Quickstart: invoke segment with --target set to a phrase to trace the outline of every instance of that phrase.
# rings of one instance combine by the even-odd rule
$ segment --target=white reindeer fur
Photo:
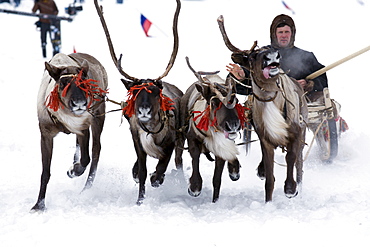
[[[215,131],[213,127],[207,131],[207,137],[204,138],[204,143],[207,149],[215,155],[225,160],[230,162],[234,161],[239,153],[239,152],[236,145],[233,141],[226,138],[225,139],[224,133],[218,132]]]
[[[281,111],[274,103],[275,102],[265,102],[265,107],[263,110],[262,117],[267,135],[269,135],[271,139],[276,140],[284,140],[288,135],[288,134],[287,130],[288,126],[283,117]]]
[[[140,133],[140,141],[145,152],[150,156],[154,158],[160,159],[161,158],[165,155],[161,146],[160,145],[156,145],[151,134],[148,135],[148,133],[140,129],[139,131]]]

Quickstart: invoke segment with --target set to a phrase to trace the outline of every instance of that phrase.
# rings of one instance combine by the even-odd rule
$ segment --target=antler
[[[134,77],[132,77],[123,71],[122,67],[121,66],[121,62],[122,54],[121,54],[118,62],[117,59],[112,42],[110,36],[104,17],[102,11],[102,7],[98,5],[98,4],[97,0],[94,0],[94,2],[96,9],[101,21],[107,40],[112,59],[116,67],[121,74],[122,75],[126,78],[133,81],[137,81],[138,79]]]
[[[203,79],[201,76],[202,75],[213,75],[218,73],[221,71],[208,72],[200,71],[196,72],[192,67],[190,64],[189,59],[190,58],[186,57],[186,61],[189,68],[194,74],[200,82],[207,84]]]
[[[202,75],[213,75],[218,73],[220,71],[208,72],[199,71],[197,72],[195,71],[190,64],[189,59],[190,58],[186,57],[186,61],[189,68],[191,70],[201,83],[208,85],[210,87],[211,91],[215,93],[217,98],[228,108],[231,109],[235,107],[236,101],[236,97],[232,103],[229,103],[231,99],[232,91],[232,84],[227,79],[228,85],[227,83],[227,87],[224,87],[218,84],[219,83],[214,83],[210,81],[206,78],[203,78]],[[224,97],[216,87],[223,88],[221,89],[226,89],[227,95]]]
[[[235,52],[240,52],[249,54],[250,53],[254,50],[257,45],[257,41],[255,41],[250,50],[241,50],[233,45],[230,41],[225,30],[224,23],[224,19],[222,15],[220,15],[217,19],[218,24],[224,41],[226,46],[227,46],[230,51]]]
[[[168,64],[165,71],[161,76],[156,79],[156,81],[160,80],[166,76],[168,76],[167,75],[173,66],[175,60],[177,55],[179,44],[178,29],[177,31],[178,22],[178,18],[181,7],[181,3],[180,0],[176,0],[177,4],[176,13],[175,11],[173,23],[173,28],[174,44],[172,53]]]
[[[243,51],[233,45],[230,41],[226,33],[224,25],[224,19],[222,15],[220,15],[217,19],[218,24],[224,41],[226,46],[227,46],[230,51],[235,52],[240,52]]]

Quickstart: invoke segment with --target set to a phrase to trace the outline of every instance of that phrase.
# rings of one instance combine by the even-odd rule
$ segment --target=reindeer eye
[[[61,78],[59,79],[59,83],[61,87],[62,88],[63,88],[70,82],[70,78]]]
[[[264,54],[263,59],[267,61],[272,60],[270,58],[265,55]]]

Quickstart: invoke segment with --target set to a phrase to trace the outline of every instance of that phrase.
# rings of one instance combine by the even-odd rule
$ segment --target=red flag
[[[147,37],[151,37],[148,34],[149,28],[151,27],[152,23],[153,22],[150,22],[142,13],[141,15],[141,24],[145,34]]]
[[[292,11],[292,14],[296,14],[295,13],[283,0],[282,3],[285,7],[286,8],[291,11]]]
[[[74,45],[73,48],[73,53],[77,53]]]

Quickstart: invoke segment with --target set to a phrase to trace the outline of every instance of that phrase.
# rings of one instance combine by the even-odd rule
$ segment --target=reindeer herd
[[[265,202],[271,201],[274,184],[274,151],[278,146],[286,149],[287,175],[283,192],[290,198],[298,194],[297,183],[302,183],[302,152],[305,140],[307,109],[306,101],[302,100],[303,90],[297,82],[287,76],[279,67],[279,53],[268,47],[257,49],[255,45],[250,50],[242,51],[230,44],[223,26],[223,19],[219,19],[220,29],[226,45],[231,51],[240,53],[243,57],[241,64],[252,72],[253,102],[251,109],[247,109],[237,100],[235,82],[231,77],[224,80],[214,72],[195,71],[186,57],[189,69],[198,79],[184,93],[175,86],[161,80],[169,73],[176,59],[179,41],[177,25],[181,4],[178,0],[173,22],[174,47],[167,67],[162,75],[153,79],[139,79],[128,74],[121,67],[122,55],[117,59],[101,7],[94,0],[95,6],[103,27],[113,62],[123,77],[122,81],[128,92],[127,100],[122,107],[122,114],[128,121],[137,158],[132,169],[133,178],[139,185],[137,204],[142,204],[145,197],[145,184],[147,176],[146,160],[148,155],[158,160],[156,169],[150,176],[150,182],[153,187],[159,187],[164,181],[165,173],[174,150],[176,169],[182,169],[183,164],[182,157],[186,141],[192,164],[192,172],[189,182],[188,193],[195,198],[201,194],[202,186],[202,178],[200,172],[200,157],[203,153],[210,161],[215,161],[212,202],[216,202],[220,196],[221,176],[226,162],[230,179],[236,182],[240,177],[240,164],[237,157],[239,153],[234,141],[247,122],[252,124],[259,138],[262,152],[262,160],[258,167],[258,176],[265,179]],[[53,138],[60,132],[76,134],[76,149],[73,165],[66,173],[71,178],[82,175],[91,161],[89,174],[84,189],[92,186],[96,172],[101,149],[100,138],[103,129],[105,117],[105,106],[108,82],[105,69],[95,58],[87,54],[77,53],[69,55],[58,54],[45,64],[45,70],[39,91],[37,106],[41,141],[42,169],[40,190],[37,201],[31,211],[45,211],[45,197],[50,175],[50,170],[53,148]],[[92,159],[89,153],[90,129],[92,133]],[[293,173],[296,167],[296,183]]]

